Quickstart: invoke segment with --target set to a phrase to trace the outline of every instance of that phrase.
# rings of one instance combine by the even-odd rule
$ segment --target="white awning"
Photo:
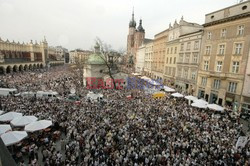
[[[194,107],[206,109],[207,107],[207,105],[203,103],[199,102],[195,102],[190,105]]]
[[[190,95],[191,96],[185,96],[184,98],[188,100],[194,101],[198,100],[198,98]]]
[[[164,91],[169,92],[175,92],[175,89],[173,89],[167,86],[162,87],[164,88]]]
[[[38,118],[34,116],[22,116],[20,117],[14,118],[11,122],[12,125],[15,126],[19,127],[24,126],[30,123],[37,121]]]
[[[7,113],[6,113],[0,116],[0,121],[3,121],[4,122],[13,120],[14,118],[22,116],[22,113],[13,112],[9,112]]]
[[[10,125],[0,125],[0,135],[1,135],[7,132],[7,131],[11,131],[12,129]]]
[[[26,125],[24,130],[30,132],[32,132],[45,129],[51,126],[52,125],[52,121],[46,120],[42,120],[34,122],[33,122],[27,125]]]
[[[172,94],[171,95],[171,96],[179,98],[184,97],[182,94],[178,93],[174,93]]]
[[[26,131],[12,131],[1,135],[1,138],[6,146],[12,145],[17,143],[21,141],[28,136]]]
[[[219,111],[223,112],[224,110],[224,108],[216,104],[209,104],[207,105],[209,109],[217,111]]]

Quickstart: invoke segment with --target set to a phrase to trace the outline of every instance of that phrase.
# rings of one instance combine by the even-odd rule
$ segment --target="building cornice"
[[[202,25],[205,27],[213,26],[214,25],[221,24],[226,22],[233,21],[239,19],[245,18],[250,16],[250,12],[246,12],[248,13],[245,13],[238,15],[230,17],[229,17],[215,21],[204,24]]]

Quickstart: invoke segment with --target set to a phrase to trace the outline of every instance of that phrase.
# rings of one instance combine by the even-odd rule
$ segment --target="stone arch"
[[[19,69],[20,72],[23,71],[23,65],[21,65],[20,64]]]
[[[40,64],[40,68],[43,68],[43,64]]]
[[[14,65],[13,68],[13,72],[17,72],[18,70],[18,69],[17,65]]]
[[[39,69],[40,67],[40,65],[38,64],[36,64],[36,68]]]
[[[2,65],[0,68],[0,75],[5,74],[5,69]]]
[[[28,65],[26,65],[28,64],[24,65],[24,71],[27,71],[28,69]]]
[[[6,73],[11,73],[11,66],[7,66],[6,71]]]
[[[33,64],[33,69],[36,69],[36,64]]]
[[[29,70],[32,70],[33,68],[32,64],[29,65]]]

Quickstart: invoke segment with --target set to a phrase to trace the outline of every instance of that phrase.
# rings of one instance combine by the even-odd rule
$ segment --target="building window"
[[[209,65],[209,61],[204,61],[204,70],[207,71],[208,71]]]
[[[170,64],[172,64],[172,57],[170,57]]]
[[[242,43],[236,43],[235,46],[235,54],[237,55],[241,54],[242,48]]]
[[[193,56],[193,63],[197,63],[198,61],[198,53],[194,53]]]
[[[191,77],[192,80],[195,80],[196,78],[196,72],[192,72]]]
[[[170,52],[172,55],[173,51],[173,48],[171,46],[171,50]]]
[[[175,52],[174,52],[176,55],[177,51],[177,47],[175,47]]]
[[[185,63],[189,63],[190,58],[190,54],[186,54],[185,57]]]
[[[222,39],[224,37],[226,37],[226,31],[227,33],[226,29],[222,29],[221,31],[221,35]]]
[[[169,47],[167,50],[167,54],[169,54]]]
[[[207,34],[207,39],[211,39],[212,35],[211,31],[210,33],[209,31]]]
[[[215,89],[219,89],[220,87],[220,82],[222,81],[215,79],[214,81],[213,88]]]
[[[165,74],[169,73],[168,72],[168,67],[165,67]]]
[[[184,78],[187,79],[188,77],[188,70],[186,69],[184,69]]]
[[[228,91],[232,93],[236,93],[237,85],[237,83],[233,82],[229,82]]]
[[[183,68],[179,67],[177,72],[179,73],[177,73],[178,77],[182,77],[182,69]]]
[[[225,45],[219,45],[219,50],[218,54],[220,55],[224,55],[225,51]]]
[[[237,61],[233,61],[232,68],[232,73],[238,73],[239,71],[239,62]]]
[[[176,64],[176,57],[174,57],[174,62],[172,63]]]
[[[184,43],[181,44],[181,49],[179,50],[183,51],[184,49]]]
[[[168,65],[168,58],[167,56],[166,62]]]
[[[182,63],[183,63],[183,54],[180,54],[179,58],[179,62]]]
[[[221,72],[222,70],[222,61],[217,61],[217,65],[216,70],[217,72]]]
[[[238,35],[243,35],[244,31],[244,25],[242,25],[238,26],[237,36]]]
[[[205,55],[210,55],[211,53],[211,46],[206,46]]]
[[[202,77],[201,81],[201,85],[204,86],[208,85],[207,84],[207,78],[206,77]]]
[[[176,68],[174,67],[175,68],[171,68],[173,69],[172,72],[172,76],[175,77]]]
[[[191,46],[191,43],[189,42],[188,41],[186,50],[190,50]]]
[[[199,41],[195,41],[194,45],[194,49],[197,50],[199,49]]]

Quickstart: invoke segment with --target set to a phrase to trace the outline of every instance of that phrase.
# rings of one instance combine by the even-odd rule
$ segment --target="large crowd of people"
[[[47,119],[52,120],[53,124],[51,128],[33,133],[29,133],[29,137],[14,147],[14,158],[19,165],[37,165],[42,164],[47,166],[60,165],[65,165],[69,166],[78,165],[91,165],[98,166],[121,165],[129,165],[137,166],[144,165],[148,166],[159,165],[173,165],[177,166],[200,165],[250,165],[250,146],[236,148],[235,144],[239,136],[243,135],[242,130],[242,126],[237,118],[231,116],[226,112],[222,114],[218,114],[212,111],[199,109],[189,106],[185,99],[176,99],[169,96],[162,99],[154,99],[149,97],[145,97],[143,90],[130,90],[126,89],[118,90],[111,89],[98,91],[104,95],[105,102],[99,102],[88,100],[85,97],[89,90],[81,86],[81,81],[70,71],[66,65],[48,70],[43,70],[0,76],[1,84],[2,87],[16,88],[20,91],[28,91],[51,90],[56,91],[63,97],[59,100],[55,100],[17,97],[10,96],[0,98],[0,109],[6,112],[12,111],[21,112],[25,115],[32,115],[36,116],[40,119]],[[80,98],[80,102],[77,103],[65,100],[70,93],[71,88],[76,88],[76,93]],[[58,140],[61,144],[60,151],[56,146]],[[129,100],[126,96],[132,93],[133,98]],[[41,163],[37,162],[41,159]]]

